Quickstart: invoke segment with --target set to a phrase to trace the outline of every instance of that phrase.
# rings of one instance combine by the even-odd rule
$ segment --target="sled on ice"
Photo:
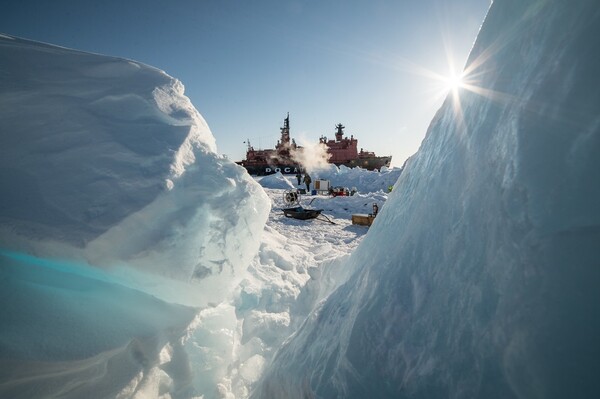
[[[321,209],[306,209],[301,206],[295,207],[282,209],[286,217],[290,217],[296,219],[302,220],[315,219],[320,215],[323,210]]]
[[[288,208],[281,209],[286,217],[301,220],[305,220],[316,219],[325,221],[332,224],[336,224],[326,216],[320,214],[324,209],[306,209],[300,205],[300,193],[296,190],[288,190],[283,193],[283,199]],[[312,199],[309,204],[312,203]],[[321,216],[321,218],[317,217]]]

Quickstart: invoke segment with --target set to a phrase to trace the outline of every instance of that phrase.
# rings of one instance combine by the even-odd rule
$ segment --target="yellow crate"
[[[352,217],[352,224],[368,226],[371,226],[375,217],[371,215],[365,214],[353,214]]]

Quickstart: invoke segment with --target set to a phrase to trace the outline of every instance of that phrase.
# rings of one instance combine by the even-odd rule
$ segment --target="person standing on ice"
[[[310,191],[310,185],[312,181],[310,176],[307,172],[304,177],[304,182],[306,185],[306,189],[308,194]]]
[[[299,187],[301,183],[302,176],[299,170],[296,175],[297,180],[298,184]]]

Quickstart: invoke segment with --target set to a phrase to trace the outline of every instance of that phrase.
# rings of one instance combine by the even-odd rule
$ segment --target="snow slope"
[[[394,190],[377,220],[346,265],[358,271],[311,314],[297,333],[278,352],[252,396],[259,398],[385,398],[594,398],[599,392],[600,326],[600,207],[600,87],[599,83],[600,11],[596,1],[520,0],[496,0],[491,7],[467,62],[470,85],[450,94],[432,122],[419,152],[409,160]]]

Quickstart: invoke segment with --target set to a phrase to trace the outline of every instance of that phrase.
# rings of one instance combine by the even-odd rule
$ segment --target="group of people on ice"
[[[306,184],[306,190],[308,194],[310,191],[310,185],[312,181],[312,180],[309,174],[307,173],[304,174],[304,178],[302,178],[302,175],[299,171],[296,175],[297,181],[299,186],[300,186],[302,181]]]

